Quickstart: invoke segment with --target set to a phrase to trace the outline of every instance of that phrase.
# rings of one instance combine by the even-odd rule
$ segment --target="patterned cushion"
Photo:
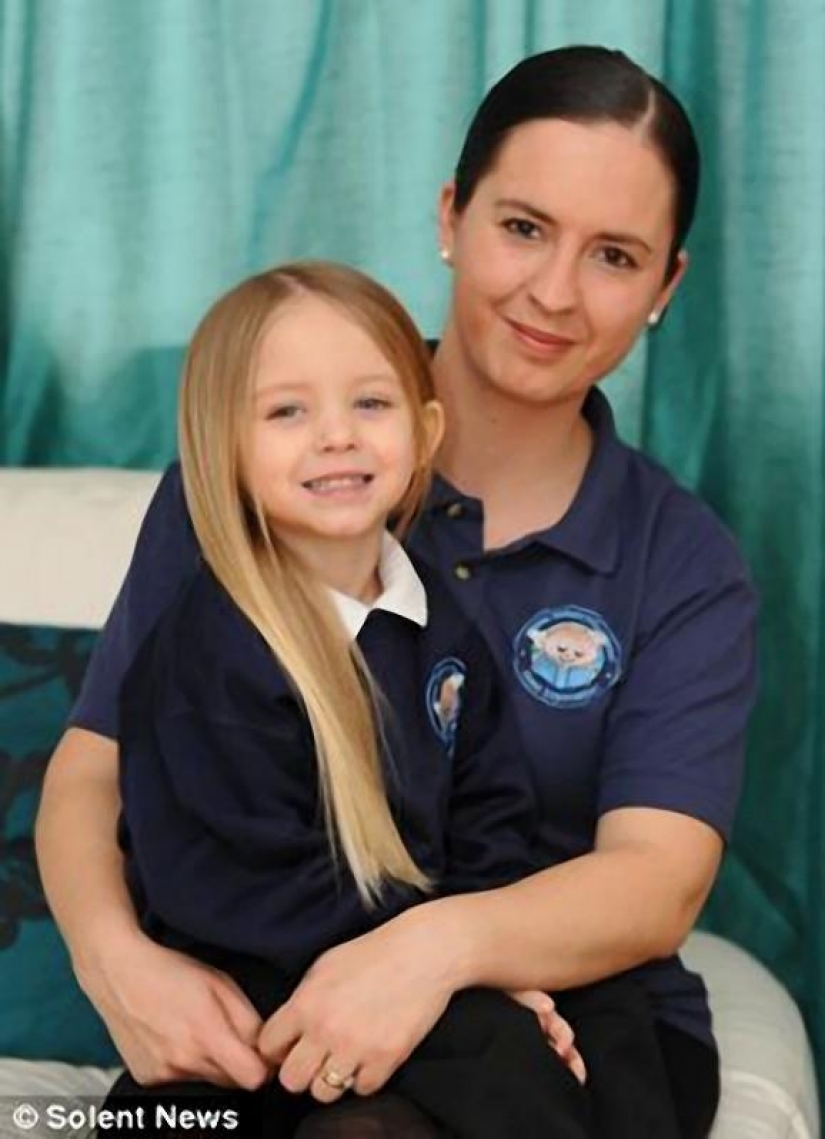
[[[69,958],[43,896],[34,854],[33,829],[43,775],[50,754],[60,737],[69,710],[79,688],[95,635],[92,631],[39,628],[0,624],[0,1009],[0,1055],[106,1065],[117,1059],[106,1030],[75,982]]]

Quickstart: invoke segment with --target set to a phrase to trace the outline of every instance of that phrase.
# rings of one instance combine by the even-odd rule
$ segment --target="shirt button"
[[[472,570],[465,564],[459,563],[454,566],[454,574],[456,578],[462,581],[468,581],[472,575]]]
[[[448,507],[446,511],[447,516],[451,519],[457,519],[463,516],[463,507],[461,503],[455,502]]]

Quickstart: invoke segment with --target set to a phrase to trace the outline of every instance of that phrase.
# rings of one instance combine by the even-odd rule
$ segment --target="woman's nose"
[[[578,260],[573,251],[568,251],[557,247],[549,251],[529,282],[529,294],[538,307],[549,313],[568,312],[576,308],[579,301]]]

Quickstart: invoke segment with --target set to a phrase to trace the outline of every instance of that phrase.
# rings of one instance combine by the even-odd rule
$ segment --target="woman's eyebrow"
[[[498,208],[513,209],[547,225],[558,226],[557,220],[551,215],[520,199],[506,198],[496,199],[494,205]],[[639,246],[652,255],[653,249],[649,243],[637,235],[619,232],[602,232],[595,235],[597,239],[622,244]]]

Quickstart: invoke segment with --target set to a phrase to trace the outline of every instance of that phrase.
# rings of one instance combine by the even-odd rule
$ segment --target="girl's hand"
[[[538,990],[509,991],[510,996],[518,1003],[531,1010],[536,1014],[548,1042],[582,1086],[586,1081],[587,1076],[585,1064],[574,1042],[574,1033],[572,1027],[557,1011],[553,999],[545,992]]]
[[[317,1100],[332,1102],[341,1096],[350,1077],[354,1092],[364,1096],[378,1091],[436,1023],[453,994],[444,953],[445,938],[436,936],[432,922],[421,912],[428,907],[416,907],[370,933],[329,950],[313,964],[290,999],[266,1022],[257,1044],[266,1063],[280,1067],[280,1082],[291,1092],[310,1090]]]
[[[108,942],[106,960],[94,969],[89,966],[77,970],[81,985],[104,1020],[118,1050],[134,1078],[141,1084],[159,1084],[177,1080],[201,1079],[223,1086],[253,1089],[261,1085],[271,1074],[254,1047],[262,1020],[232,978],[181,953],[160,946],[140,933]]]

